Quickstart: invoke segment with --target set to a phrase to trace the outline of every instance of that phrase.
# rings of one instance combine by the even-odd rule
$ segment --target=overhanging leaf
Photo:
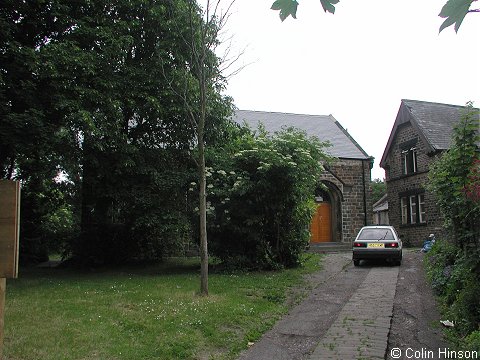
[[[295,20],[296,18],[296,14],[298,6],[298,2],[295,0],[276,0],[272,5],[271,9],[274,10],[279,10],[280,12],[279,16],[282,22],[289,16],[292,16]]]
[[[463,20],[468,12],[470,7],[474,0],[448,0],[441,10],[439,16],[446,19],[440,27],[439,32],[448,27],[455,24],[454,28],[457,33]]]
[[[338,0],[320,0],[320,1],[325,12],[327,12],[327,11],[333,14],[335,13],[335,8],[334,4],[336,4],[340,1]]]

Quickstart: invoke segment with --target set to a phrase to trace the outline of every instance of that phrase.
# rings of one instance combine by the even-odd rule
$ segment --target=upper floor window
[[[417,172],[417,151],[415,147],[411,147],[410,149],[403,150],[401,154],[402,154],[402,158],[403,172],[404,175],[412,174]]]

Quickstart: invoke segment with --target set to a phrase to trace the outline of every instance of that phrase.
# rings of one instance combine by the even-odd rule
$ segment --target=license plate
[[[367,246],[367,248],[384,248],[384,243],[368,243]]]

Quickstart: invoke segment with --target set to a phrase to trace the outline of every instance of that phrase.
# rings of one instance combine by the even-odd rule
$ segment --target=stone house
[[[319,187],[314,195],[318,207],[311,224],[311,243],[336,242],[351,243],[361,227],[371,223],[372,215],[371,186],[371,169],[373,165],[373,157],[369,156],[332,115],[309,115],[285,113],[237,110],[233,118],[238,124],[246,123],[253,129],[258,128],[259,122],[263,124],[268,132],[273,133],[285,127],[294,127],[305,131],[308,136],[316,136],[321,141],[329,141],[331,146],[325,151],[337,159],[327,167],[319,180],[325,186],[326,190]]]
[[[381,168],[385,168],[390,224],[396,228],[399,234],[407,244],[420,245],[430,233],[438,234],[442,232],[443,220],[433,194],[429,193],[426,189],[429,169],[433,161],[445,150],[449,148],[454,125],[458,122],[466,110],[464,106],[459,106],[412,100],[401,100],[400,107],[380,163]]]

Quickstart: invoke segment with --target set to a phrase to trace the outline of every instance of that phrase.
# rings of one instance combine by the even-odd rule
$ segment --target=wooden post
[[[20,185],[19,181],[0,180],[0,360],[2,360],[3,356],[4,326],[5,303],[6,283],[6,278],[16,278],[18,275],[19,236],[20,208]]]
[[[19,235],[20,211],[20,185],[19,181],[0,180],[0,278],[16,278],[18,274]]]
[[[3,349],[4,329],[4,316],[5,302],[6,282],[6,278],[0,278],[0,360],[4,359],[3,358]]]

